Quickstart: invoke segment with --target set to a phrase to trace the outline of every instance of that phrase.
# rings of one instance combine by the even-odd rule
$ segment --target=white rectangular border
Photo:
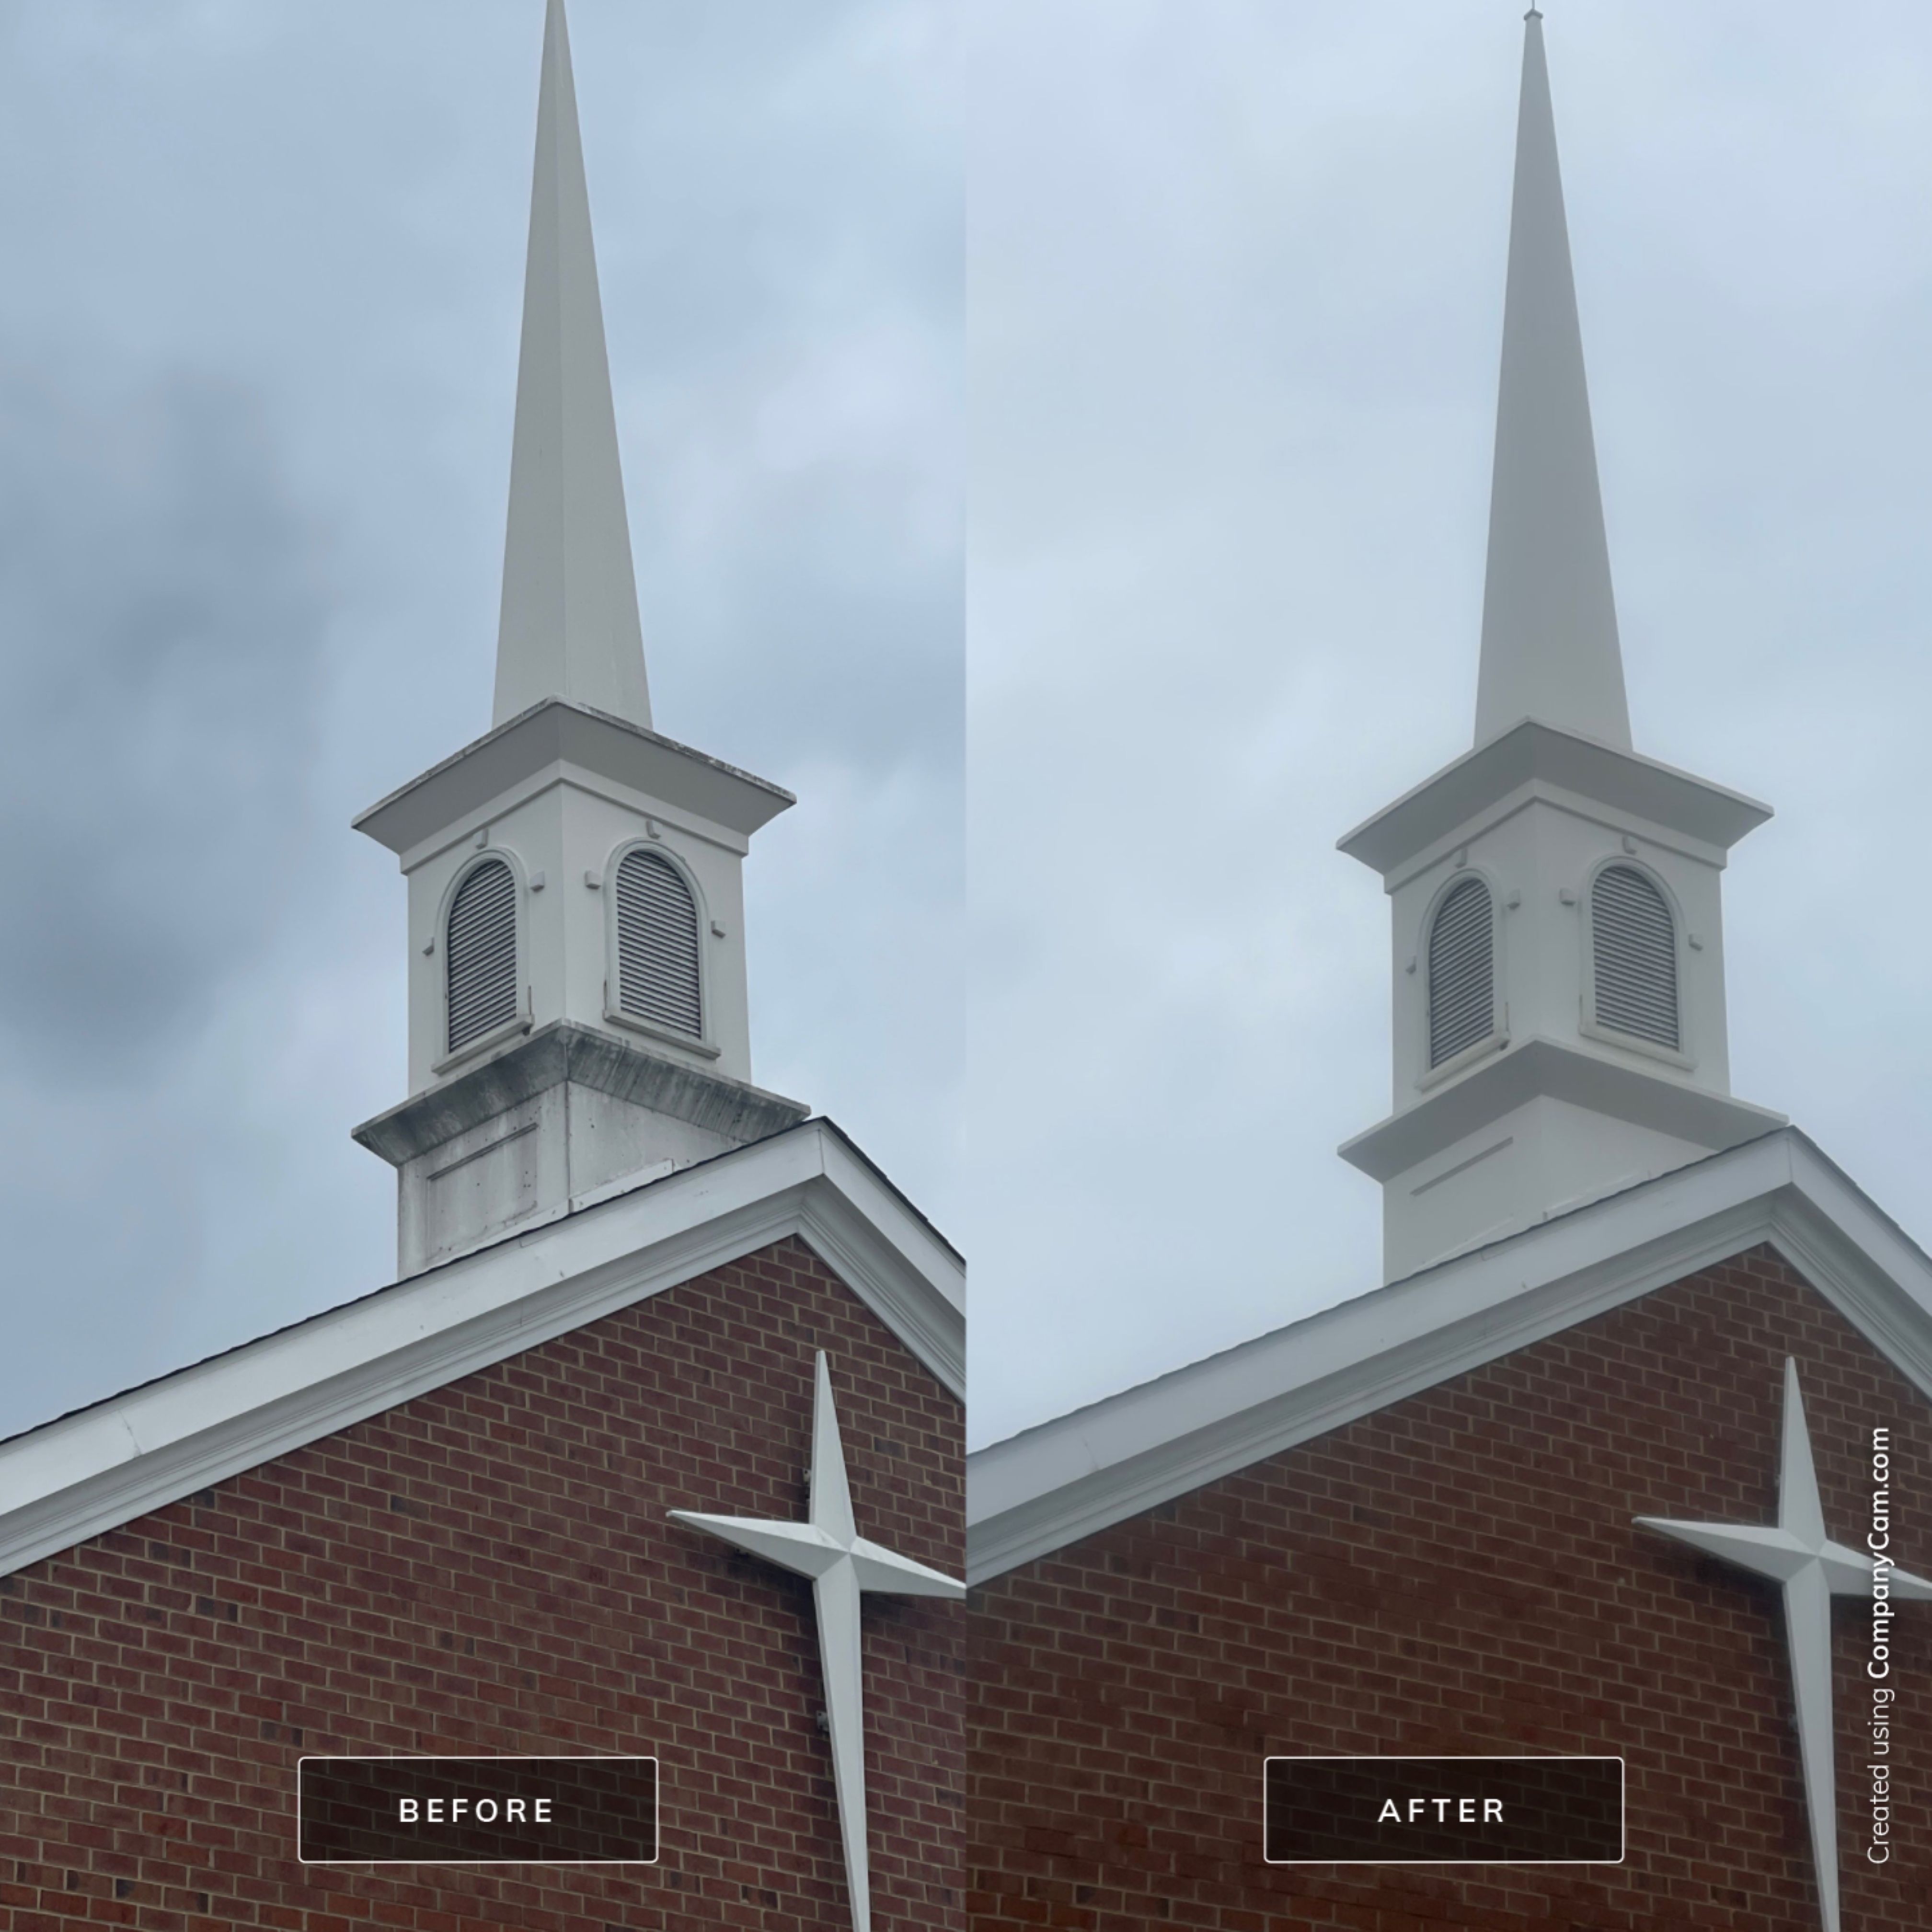
[[[656,1755],[614,1754],[304,1754],[298,1759],[296,1827],[298,1862],[300,1865],[319,1867],[536,1865],[580,1867],[655,1865],[662,1862],[662,1762]],[[430,1858],[394,1860],[310,1860],[301,1856],[303,1768],[310,1762],[650,1762],[654,1766],[653,1840],[656,1852],[651,1860],[448,1859]]]
[[[1279,1866],[1379,1868],[1390,1866],[1472,1866],[1497,1867],[1623,1865],[1628,1856],[1628,1773],[1626,1761],[1619,1754],[1278,1754],[1264,1757],[1262,1832],[1264,1864]],[[1267,1767],[1275,1762],[1334,1762],[1391,1763],[1402,1762],[1616,1762],[1619,1766],[1619,1856],[1616,1860],[1496,1859],[1270,1859],[1267,1854]]]

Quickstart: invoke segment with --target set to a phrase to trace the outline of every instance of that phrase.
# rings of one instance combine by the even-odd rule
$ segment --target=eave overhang
[[[980,1583],[1764,1243],[1778,1251],[1929,1400],[1932,1400],[1932,1260],[1797,1130],[1786,1127],[1567,1214],[980,1450],[968,1458],[968,1582]]]
[[[396,1167],[566,1082],[612,1096],[746,1144],[797,1125],[808,1115],[808,1106],[705,1069],[693,1067],[572,1021],[552,1021],[492,1052],[476,1065],[353,1127],[351,1138]]]
[[[1447,766],[1338,841],[1338,848],[1387,878],[1432,844],[1526,785],[1546,785],[1631,815],[1724,851],[1772,815],[1769,806],[1649,758],[1526,718],[1497,737]]]
[[[564,699],[551,698],[511,718],[362,812],[352,821],[353,826],[401,856],[553,765],[574,765],[644,796],[747,837],[796,802],[794,794],[772,783],[624,719]]]
[[[0,1574],[4,1574],[794,1234],[805,1240],[951,1393],[964,1398],[964,1265],[958,1255],[832,1122],[820,1118],[677,1172],[0,1442]]]
[[[1392,1115],[1345,1143],[1337,1150],[1342,1159],[1379,1182],[1387,1182],[1538,1096],[1546,1096],[1661,1132],[1714,1151],[1735,1146],[1788,1124],[1786,1116],[1611,1058],[1576,1043],[1534,1035],[1505,1042],[1497,1052],[1409,1108]]]

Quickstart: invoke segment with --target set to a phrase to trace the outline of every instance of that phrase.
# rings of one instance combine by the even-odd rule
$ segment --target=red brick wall
[[[803,1515],[814,1348],[829,1352],[861,1530],[956,1574],[962,1558],[960,1407],[805,1246],[790,1240],[437,1390],[0,1581],[0,1932],[83,1924],[198,1932],[238,1925],[334,1932],[364,1927],[562,1932],[694,1925],[785,1929],[845,1923],[845,1892],[808,1587],[665,1517],[674,1506],[731,1514]],[[358,1870],[299,1866],[292,1811],[302,1753],[656,1753],[662,1760],[662,1858],[656,1868]],[[864,1634],[874,1897],[882,1928],[961,1928],[962,1614],[958,1604],[868,1598]]]
[[[1828,1523],[1841,1540],[1861,1544],[1870,1522],[1869,1430],[1892,1429],[1896,1556],[1932,1574],[1932,1417],[1922,1399],[1787,1267],[1761,1250],[1453,1381],[992,1581],[968,1605],[970,1907],[974,1932],[1165,1926],[1358,1932],[1624,1932],[1660,1928],[1818,1932],[1777,1592],[1631,1525],[1632,1514],[1774,1521],[1784,1358],[1798,1358]],[[1442,1754],[1514,1750],[1622,1754],[1628,1761],[1628,1859],[1622,1868],[1269,1868],[1261,1858],[1261,1763],[1268,1753]],[[1850,1601],[1836,1610],[1835,1686],[1845,1923],[1854,1932],[1932,1928],[1932,1606],[1904,1606],[1893,1627],[1899,1726],[1898,1857],[1882,1871],[1862,1861],[1869,1613]]]

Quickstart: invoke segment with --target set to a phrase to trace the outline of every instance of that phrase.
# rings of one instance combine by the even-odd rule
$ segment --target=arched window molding
[[[439,920],[441,957],[440,986],[444,1054],[438,1068],[471,1055],[526,1022],[522,988],[521,880],[508,854],[494,850],[478,854],[453,878]]]
[[[716,1058],[718,1050],[711,1039],[711,993],[706,936],[710,927],[703,896],[689,866],[659,842],[634,840],[616,850],[607,866],[605,895],[608,935],[606,1016],[614,1023],[706,1057]]]
[[[1587,884],[1585,901],[1588,912],[1583,1030],[1594,1037],[1688,1067],[1682,967],[1682,922],[1670,892],[1649,868],[1625,856],[1599,865]]]
[[[1448,881],[1428,914],[1423,949],[1425,970],[1424,1055],[1427,1078],[1460,1063],[1497,1037],[1499,1030],[1498,952],[1496,895],[1490,881],[1481,872],[1464,869]]]

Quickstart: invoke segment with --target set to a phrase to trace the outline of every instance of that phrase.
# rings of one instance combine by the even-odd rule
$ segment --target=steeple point
[[[1527,717],[1628,750],[1631,740],[1540,12],[1532,7],[1526,17],[1501,364],[1475,735],[1479,747]]]
[[[652,723],[563,0],[548,0],[538,108],[493,722],[499,725],[548,698],[564,698],[648,728]]]

